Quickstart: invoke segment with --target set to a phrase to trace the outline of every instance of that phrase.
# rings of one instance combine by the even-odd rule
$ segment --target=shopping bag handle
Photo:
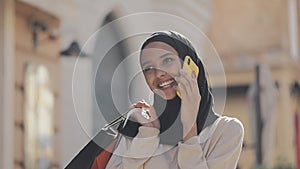
[[[132,108],[127,111],[115,119],[111,122],[105,125],[96,135],[72,160],[65,168],[66,169],[90,169],[94,161],[98,154],[104,150],[108,145],[110,145],[113,140],[117,138],[118,134],[118,132],[112,128],[117,125],[118,125],[118,127],[122,126],[125,120],[128,120],[129,116],[126,115],[130,113],[131,113],[134,108],[132,110]]]

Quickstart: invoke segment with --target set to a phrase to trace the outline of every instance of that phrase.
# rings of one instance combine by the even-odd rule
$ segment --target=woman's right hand
[[[140,108],[141,110],[141,111],[135,112],[132,115],[141,125],[149,127],[153,127],[159,129],[160,129],[160,123],[155,110],[153,106],[148,104],[146,101],[142,100],[143,101],[139,101],[139,102],[132,105],[131,104],[131,108]],[[142,115],[142,109],[146,110],[150,110],[148,112],[150,117],[147,119],[146,117]]]

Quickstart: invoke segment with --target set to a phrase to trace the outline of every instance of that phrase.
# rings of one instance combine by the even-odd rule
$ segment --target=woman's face
[[[167,44],[163,42],[150,42],[142,51],[140,61],[143,72],[148,85],[152,91],[153,91],[165,99],[169,100],[175,98],[177,89],[177,84],[174,78],[179,75],[179,71],[181,68],[181,60],[178,55],[178,52],[174,48]]]

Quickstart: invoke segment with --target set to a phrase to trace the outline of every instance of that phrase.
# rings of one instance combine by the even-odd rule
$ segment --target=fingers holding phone
[[[186,56],[183,63],[183,67],[182,68],[185,73],[190,76],[194,77],[194,79],[195,79],[193,83],[197,82],[197,78],[199,73],[199,69],[195,62],[194,62],[190,56]],[[188,83],[190,81],[186,78],[185,78],[186,80],[182,80],[182,83],[184,84],[180,84],[180,81],[178,81],[175,79],[177,82],[179,86],[177,87],[182,88],[183,91],[184,86],[190,85],[192,84]],[[181,94],[180,89],[178,92],[177,90],[177,94],[181,99]],[[183,73],[180,73],[180,77],[181,75]],[[186,82],[187,79],[188,82]]]
[[[189,56],[186,56],[183,66],[183,69],[180,70],[179,73],[180,76],[175,78],[178,84],[178,88],[179,92],[176,94],[180,93],[181,101],[181,121],[183,125],[184,129],[184,134],[187,134],[193,126],[195,126],[196,119],[201,99],[200,91],[199,90],[197,80],[199,70],[197,66]]]

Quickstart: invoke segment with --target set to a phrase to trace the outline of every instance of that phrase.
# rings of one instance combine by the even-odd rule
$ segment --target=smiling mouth
[[[158,89],[165,89],[172,86],[177,85],[177,83],[174,79],[171,79],[161,82],[157,85]]]

